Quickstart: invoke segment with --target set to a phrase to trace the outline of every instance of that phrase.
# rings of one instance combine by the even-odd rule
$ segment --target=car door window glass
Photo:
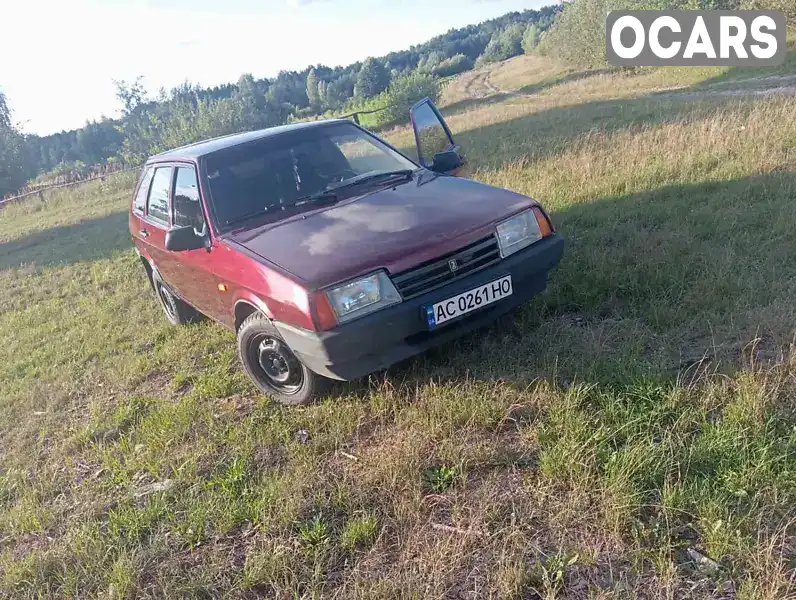
[[[139,188],[135,198],[133,207],[136,212],[143,213],[153,174],[153,168],[148,168],[143,174]]]
[[[147,214],[153,220],[160,222],[167,225],[169,220],[168,213],[168,202],[172,171],[171,167],[156,169],[150,189],[148,200]]]
[[[204,229],[204,220],[201,207],[197,176],[193,167],[178,167],[176,171],[175,186],[172,204],[173,208],[173,224],[177,227],[192,226],[197,233],[202,233]]]
[[[430,104],[426,102],[415,108],[413,112],[415,132],[418,148],[419,159],[426,166],[430,166],[433,162],[434,155],[447,149],[452,145],[452,141],[449,137],[440,119]]]

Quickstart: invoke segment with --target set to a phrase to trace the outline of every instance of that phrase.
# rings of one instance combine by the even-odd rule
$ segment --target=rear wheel
[[[281,337],[276,329],[263,314],[255,312],[244,321],[238,330],[238,354],[244,369],[259,390],[284,405],[300,405],[310,402],[323,392],[330,381],[313,372],[303,365]]]
[[[177,297],[169,290],[156,271],[153,270],[152,277],[152,283],[160,304],[168,321],[174,325],[182,325],[196,320],[198,316],[196,310],[182,300]]]

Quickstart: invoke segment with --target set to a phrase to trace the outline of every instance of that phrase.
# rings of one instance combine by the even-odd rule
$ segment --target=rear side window
[[[143,174],[139,188],[134,200],[133,208],[136,212],[143,213],[154,170],[150,166]]]
[[[147,214],[153,220],[167,225],[169,220],[168,213],[168,207],[169,193],[171,186],[172,167],[164,167],[155,169],[148,199]]]
[[[197,177],[193,167],[178,167],[176,171],[175,188],[172,202],[173,210],[173,224],[178,227],[192,226],[198,232],[202,232],[204,227],[204,221],[201,208]]]

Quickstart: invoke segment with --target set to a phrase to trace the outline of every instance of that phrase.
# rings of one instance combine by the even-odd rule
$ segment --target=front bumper
[[[357,379],[451,340],[488,323],[526,302],[545,289],[548,271],[558,263],[563,252],[564,240],[558,233],[552,235],[492,266],[432,291],[324,332],[309,331],[276,321],[275,326],[293,351],[308,368],[318,374],[332,379],[347,380]],[[444,325],[430,331],[422,308],[509,274],[512,276],[513,295]]]

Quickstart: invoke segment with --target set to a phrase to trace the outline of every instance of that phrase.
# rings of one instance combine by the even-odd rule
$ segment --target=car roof
[[[289,132],[317,128],[336,123],[353,123],[346,119],[325,119],[325,120],[295,123],[259,130],[229,135],[211,139],[187,145],[151,156],[147,162],[164,162],[174,160],[186,159],[192,161],[225,149]]]

